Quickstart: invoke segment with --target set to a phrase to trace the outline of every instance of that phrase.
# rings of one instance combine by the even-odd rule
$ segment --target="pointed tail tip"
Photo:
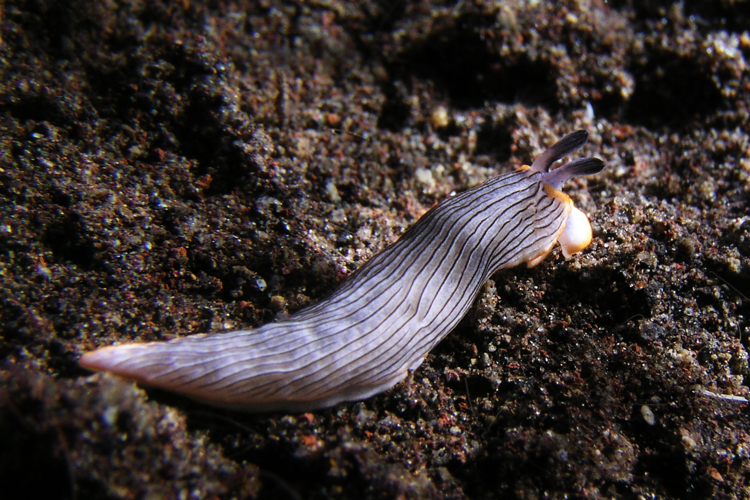
[[[128,377],[133,377],[124,371],[120,365],[125,361],[132,359],[135,354],[134,349],[145,344],[124,344],[126,345],[109,346],[100,348],[90,352],[85,353],[78,361],[80,366],[91,371],[102,372],[112,372],[116,374]]]
[[[112,363],[112,359],[111,352],[114,347],[104,347],[84,354],[79,360],[78,362],[80,366],[86,369],[99,372],[108,371]]]
[[[142,350],[148,343],[134,343],[100,348],[84,354],[78,362],[81,367],[94,372],[107,372],[131,380],[149,385],[159,386],[158,379],[160,375],[162,366],[153,362],[153,358],[148,356],[148,350]]]

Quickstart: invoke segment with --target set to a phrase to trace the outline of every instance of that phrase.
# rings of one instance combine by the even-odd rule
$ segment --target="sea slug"
[[[542,261],[558,241],[566,258],[584,248],[591,242],[591,228],[587,218],[559,188],[571,177],[596,174],[605,166],[598,158],[584,158],[550,169],[553,163],[584,145],[589,135],[585,131],[578,131],[567,136],[546,150],[531,165],[495,178],[441,202],[426,213],[393,244],[365,264],[326,299],[283,320],[254,329],[218,334],[196,335],[165,342],[127,344],[102,348],[84,355],[79,363],[90,370],[107,371],[217,406],[247,411],[304,411],[328,407],[343,401],[360,400],[391,388],[419,366],[430,350],[456,326],[471,306],[483,283],[496,271],[526,263],[531,267]]]

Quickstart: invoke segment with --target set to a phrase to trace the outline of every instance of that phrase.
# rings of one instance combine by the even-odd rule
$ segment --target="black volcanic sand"
[[[314,1],[310,2],[150,0],[6,0],[0,10],[0,497],[80,499],[229,498],[525,498],[747,498],[750,478],[750,408],[746,401],[750,331],[750,68],[750,3],[744,1],[626,2],[481,2]],[[541,266],[500,271],[488,282],[467,317],[429,356],[411,378],[378,397],[305,414],[245,414],[220,411],[106,375],[92,375],[76,365],[83,352],[118,342],[161,340],[191,334],[258,326],[320,300],[439,200],[531,160],[558,138],[580,128],[591,132],[582,154],[607,160],[604,173],[569,183],[566,190],[592,221],[595,240],[587,250],[566,262],[556,250]]]

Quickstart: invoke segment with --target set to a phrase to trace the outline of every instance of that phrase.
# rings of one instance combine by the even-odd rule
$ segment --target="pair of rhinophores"
[[[585,130],[568,135],[542,153],[534,162],[443,201],[427,212],[393,244],[358,269],[330,297],[283,320],[255,329],[182,338],[166,342],[138,343],[102,348],[84,355],[79,364],[91,370],[106,371],[217,406],[247,411],[304,411],[329,407],[343,401],[360,400],[391,388],[419,366],[429,351],[457,325],[471,306],[484,282],[496,271],[526,263],[531,267],[541,262],[558,241],[566,258],[583,249],[591,242],[591,228],[587,218],[560,189],[569,178],[600,173],[605,163],[597,158],[582,158],[552,169],[553,163],[581,147],[589,136]]]

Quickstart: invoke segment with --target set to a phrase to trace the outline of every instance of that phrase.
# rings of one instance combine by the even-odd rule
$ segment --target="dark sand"
[[[301,3],[147,0],[5,0],[0,15],[0,497],[82,499],[229,498],[529,498],[747,498],[750,494],[750,426],[747,384],[750,304],[750,68],[750,3],[745,1],[625,2],[494,2],[313,1]],[[383,249],[435,202],[528,161],[562,135],[582,127],[592,134],[584,153],[608,161],[603,174],[569,183],[566,190],[593,221],[594,243],[568,262],[557,251],[535,269],[518,268],[497,273],[462,324],[437,347],[411,379],[377,397],[313,413],[254,415],[220,411],[106,375],[92,375],[76,365],[81,353],[117,342],[157,340],[259,325],[318,301],[372,255]]]

